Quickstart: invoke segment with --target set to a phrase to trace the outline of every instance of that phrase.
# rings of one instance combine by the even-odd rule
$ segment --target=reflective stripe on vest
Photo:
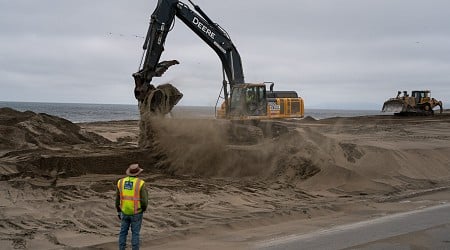
[[[143,181],[138,178],[134,178],[130,179],[130,177],[126,177],[119,180],[118,185],[119,192],[120,198],[120,207],[123,213],[127,215],[136,214],[140,213],[139,212],[140,206],[140,192],[141,188],[144,183],[144,181]],[[124,182],[126,178],[128,178],[128,182],[129,181],[133,183],[132,189],[130,190],[125,190],[124,187]]]

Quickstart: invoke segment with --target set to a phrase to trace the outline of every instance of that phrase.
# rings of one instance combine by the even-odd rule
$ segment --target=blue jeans
[[[143,214],[141,213],[134,215],[126,215],[122,213],[121,214],[121,228],[119,236],[119,249],[121,250],[125,250],[126,248],[126,243],[128,232],[131,224],[132,239],[131,241],[132,243],[132,249],[135,250],[139,250],[139,236],[142,222]]]

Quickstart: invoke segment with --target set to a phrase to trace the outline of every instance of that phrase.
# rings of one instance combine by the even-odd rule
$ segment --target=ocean
[[[8,102],[0,101],[0,107],[9,107],[19,111],[32,111],[36,113],[45,113],[64,118],[74,123],[103,121],[126,120],[139,120],[139,111],[137,105],[115,104],[94,104],[72,103],[52,103],[30,102]],[[349,117],[369,115],[380,115],[382,112],[375,110],[343,110],[321,109],[305,109],[305,117],[310,116],[316,119],[321,119],[333,117]],[[214,107],[187,106],[176,106],[171,114],[176,117],[214,118]]]

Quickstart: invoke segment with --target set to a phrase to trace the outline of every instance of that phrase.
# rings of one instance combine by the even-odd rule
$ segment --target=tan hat
[[[126,174],[129,176],[136,176],[140,174],[140,173],[144,170],[139,167],[139,164],[135,163],[137,164],[131,164],[126,171]]]

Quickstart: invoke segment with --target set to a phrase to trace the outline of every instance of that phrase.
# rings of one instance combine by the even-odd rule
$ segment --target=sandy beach
[[[48,115],[2,108],[0,114],[0,249],[116,249],[119,225],[114,206],[115,182],[123,176],[128,163],[139,162],[145,170],[142,177],[146,182],[149,194],[149,209],[145,214],[141,233],[143,249],[248,249],[257,241],[294,232],[308,232],[337,225],[448,202],[450,193],[450,113],[432,116],[403,117],[389,116],[369,116],[316,120],[310,117],[284,122],[289,129],[288,133],[249,144],[232,144],[223,129],[223,122],[209,119],[167,119],[158,124],[160,133],[153,144],[144,149],[138,148],[139,132],[139,121],[117,121],[74,124],[64,119]]]

